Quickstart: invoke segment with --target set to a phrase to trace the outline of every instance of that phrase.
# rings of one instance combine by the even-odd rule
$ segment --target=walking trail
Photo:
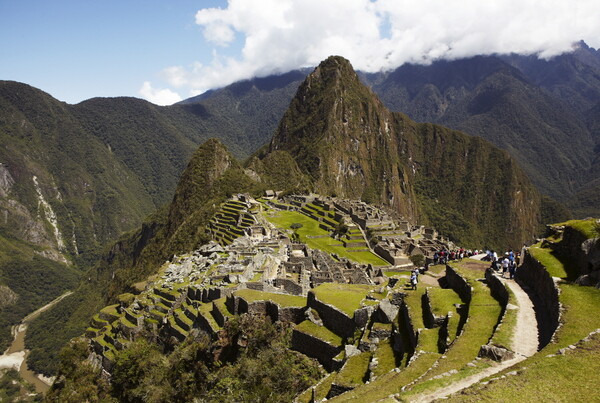
[[[518,310],[517,321],[513,335],[513,344],[512,348],[515,353],[515,358],[497,364],[469,377],[463,379],[443,388],[437,390],[429,394],[416,396],[410,401],[421,402],[429,402],[437,399],[441,399],[460,391],[480,381],[485,378],[493,375],[522,361],[536,353],[538,348],[538,330],[536,317],[532,302],[526,292],[513,280],[504,279],[498,276],[503,283],[512,290],[518,303]]]

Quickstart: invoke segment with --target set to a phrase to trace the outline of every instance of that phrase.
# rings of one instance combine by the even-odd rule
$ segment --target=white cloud
[[[178,102],[182,100],[180,96],[175,92],[169,89],[157,89],[153,88],[150,82],[145,81],[142,86],[138,92],[145,99],[155,104],[160,105],[170,105],[174,103]]]
[[[237,35],[245,40],[239,57],[223,57],[215,49],[212,62],[188,67],[177,66],[164,69],[163,74],[169,84],[177,88],[185,88],[191,93],[223,86],[238,80],[284,72],[304,66],[314,66],[331,54],[341,55],[349,59],[355,68],[369,72],[394,69],[404,63],[429,63],[440,58],[451,59],[481,54],[507,53],[538,54],[542,57],[551,57],[572,49],[573,44],[580,39],[588,40],[592,46],[600,46],[600,24],[596,23],[600,12],[600,3],[596,0],[500,0],[492,1],[470,0],[229,0],[226,9],[208,8],[196,12],[196,23],[202,27],[205,40],[219,47],[229,47]]]

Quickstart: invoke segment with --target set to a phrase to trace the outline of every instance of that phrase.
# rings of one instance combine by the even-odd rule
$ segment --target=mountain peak
[[[303,82],[285,114],[270,144],[269,153],[286,152],[295,160],[299,169],[307,175],[315,192],[386,205],[410,221],[429,221],[439,227],[439,218],[453,216],[462,224],[456,239],[475,243],[480,239],[487,239],[496,244],[508,241],[498,237],[488,222],[500,222],[507,217],[515,217],[508,221],[520,223],[514,228],[509,226],[506,232],[514,235],[514,239],[524,240],[530,238],[535,229],[539,196],[519,169],[500,171],[497,166],[513,166],[510,158],[486,142],[443,127],[429,124],[417,124],[402,114],[389,111],[369,88],[362,84],[348,60],[338,56],[331,56],[320,64]],[[522,207],[520,211],[510,206],[501,211],[493,211],[493,201],[477,196],[466,201],[462,195],[474,193],[470,189],[475,186],[485,193],[481,177],[503,177],[494,184],[500,194],[517,189],[515,195],[527,194],[526,200],[534,200],[531,204]],[[497,164],[487,165],[481,162],[493,157],[498,159]],[[456,232],[456,228],[447,228],[449,233]],[[450,193],[443,189],[454,189]]]

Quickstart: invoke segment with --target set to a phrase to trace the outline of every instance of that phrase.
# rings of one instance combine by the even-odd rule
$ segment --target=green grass
[[[332,332],[324,326],[319,326],[308,320],[306,320],[298,325],[297,324],[295,328],[300,331],[318,338],[334,346],[340,346],[342,343],[342,338]]]
[[[496,329],[491,341],[493,344],[505,347],[514,351],[514,343],[520,342],[517,340],[513,340],[514,329],[515,329],[517,323],[518,309],[506,309],[502,321],[502,325]],[[506,287],[509,297],[508,304],[518,306],[518,302],[514,294],[509,287]]]
[[[379,343],[373,357],[377,359],[378,364],[373,371],[373,375],[377,377],[381,376],[387,373],[399,365],[396,355],[393,349],[392,342],[389,338]]]
[[[439,336],[439,328],[434,328],[430,329],[421,329],[418,336],[418,342],[416,347],[416,351],[432,352],[436,353],[439,352],[438,346]]]
[[[430,265],[428,269],[428,273],[432,273],[436,275],[443,275],[445,272],[446,266],[442,264],[437,264],[439,265]]]
[[[348,387],[355,387],[363,384],[368,368],[370,360],[372,356],[372,352],[363,352],[348,359],[345,364],[336,377],[334,383]]]
[[[518,376],[508,376],[485,385],[475,385],[449,400],[458,402],[473,401],[588,401],[597,395],[597,379],[600,372],[600,339],[597,334],[583,348],[570,351],[563,355],[553,355],[560,349],[576,343],[594,330],[600,327],[600,316],[597,311],[600,304],[600,290],[571,284],[561,284],[560,300],[564,308],[561,319],[563,325],[557,330],[555,343],[550,344],[533,356],[509,369],[519,371]]]
[[[315,294],[318,300],[324,303],[329,304],[334,306],[352,318],[355,310],[359,309],[361,306],[361,302],[371,290],[375,288],[374,286],[364,285],[343,284],[333,283],[325,283],[320,285],[312,290]]]
[[[223,297],[213,301],[213,303],[216,308],[225,318],[230,318],[234,315],[230,312],[225,303],[227,298]]]
[[[536,246],[531,246],[529,249],[530,254],[545,267],[548,272],[552,277],[567,278],[568,274],[562,262],[556,257],[551,249],[543,248]]]
[[[424,373],[438,360],[441,355],[437,353],[425,353],[418,356],[410,365],[399,372],[390,372],[379,377],[375,381],[330,400],[333,401],[359,401],[376,401],[384,398],[392,394],[400,392],[402,387],[411,382]]]
[[[204,303],[206,304],[201,304],[198,309],[199,314],[204,318],[205,318],[211,327],[214,331],[221,329],[219,325],[215,320],[212,315],[211,312],[213,308],[213,304],[211,303]]]
[[[249,289],[245,289],[234,292],[236,296],[243,298],[248,302],[261,301],[271,301],[278,304],[281,307],[302,307],[306,306],[306,298],[304,297],[284,294],[272,293],[265,292]]]
[[[411,319],[414,331],[421,328],[425,328],[422,311],[422,297],[426,291],[426,287],[421,287],[416,290],[408,292],[403,302],[407,305]]]
[[[409,276],[410,274],[410,270],[398,271],[390,270],[388,271],[384,271],[384,274],[389,277],[396,276]]]
[[[371,252],[355,252],[349,251],[344,247],[342,243],[328,236],[323,238],[307,238],[310,236],[329,235],[329,232],[319,228],[319,222],[301,213],[294,211],[276,211],[270,210],[273,215],[265,214],[265,218],[278,227],[282,229],[289,229],[292,224],[297,223],[302,224],[301,228],[297,229],[297,232],[300,237],[301,242],[307,244],[310,248],[317,249],[330,253],[334,253],[341,257],[344,257],[361,264],[372,264],[376,266],[388,266],[387,262]]]
[[[456,313],[456,304],[462,304],[460,297],[451,289],[433,288],[429,288],[428,291],[431,306],[433,314],[437,316],[445,316],[448,312],[452,312]]]
[[[122,315],[118,314],[117,307],[120,305],[118,304],[113,304],[115,305],[110,305],[103,308],[100,312],[101,312],[112,317],[116,319],[117,318]]]
[[[319,382],[315,389],[315,397],[317,401],[324,399],[327,395],[330,389],[331,385],[335,378],[338,373],[334,372],[329,374]],[[312,388],[305,391],[296,398],[296,401],[300,403],[307,403],[311,402],[312,394]]]
[[[432,288],[428,289],[430,300],[430,304],[434,315],[439,316],[445,316],[451,313],[447,325],[448,335],[450,343],[456,338],[460,321],[461,318],[455,305],[456,304],[462,304],[460,297],[452,289]]]
[[[440,359],[437,366],[427,373],[427,375],[408,391],[406,395],[412,395],[445,386],[480,370],[488,364],[484,361],[475,368],[466,367],[466,364],[473,360],[478,354],[481,345],[487,344],[493,333],[501,312],[501,305],[491,296],[489,288],[477,280],[482,272],[479,266],[465,261],[453,265],[463,277],[467,278],[469,283],[473,289],[471,300],[469,306],[469,319],[463,328],[462,334],[454,341],[446,352],[444,358]],[[432,379],[435,375],[440,375],[453,369],[458,370],[457,374],[436,379]]]
[[[470,361],[476,357],[479,351],[481,345],[487,344],[498,321],[501,310],[499,303],[492,297],[487,287],[478,281],[470,281],[473,291],[469,309],[469,319],[463,328],[462,334],[455,340],[446,353],[446,358],[441,360],[437,368],[433,370],[431,376],[443,373],[452,369],[460,370]]]
[[[582,234],[588,239],[592,238],[599,237],[600,235],[596,232],[595,227],[597,220],[598,219],[592,218],[585,220],[571,220],[561,223],[555,224],[553,225],[560,226],[567,226],[572,228],[576,230]]]

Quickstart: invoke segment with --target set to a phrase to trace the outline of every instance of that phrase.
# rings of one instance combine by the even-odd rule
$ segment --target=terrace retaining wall
[[[446,265],[446,273],[445,277],[447,281],[449,286],[459,295],[464,302],[468,303],[471,299],[471,293],[472,291],[470,286],[466,280],[456,272],[456,270],[449,265]]]
[[[353,335],[356,328],[356,324],[353,318],[351,318],[333,306],[326,304],[318,300],[312,291],[308,293],[307,301],[307,305],[317,311],[325,326],[332,331],[341,337],[345,338]]]
[[[523,264],[517,269],[515,277],[518,282],[529,288],[530,294],[537,317],[539,330],[540,348],[542,348],[550,342],[554,333],[559,325],[560,313],[559,290],[554,281],[543,265],[530,255],[529,250],[525,250]]]
[[[307,334],[296,329],[293,329],[292,338],[291,342],[293,350],[300,352],[312,358],[316,358],[325,368],[326,370],[331,371],[335,370],[333,362],[333,358],[339,354],[342,349],[342,346],[334,346],[314,336]]]

